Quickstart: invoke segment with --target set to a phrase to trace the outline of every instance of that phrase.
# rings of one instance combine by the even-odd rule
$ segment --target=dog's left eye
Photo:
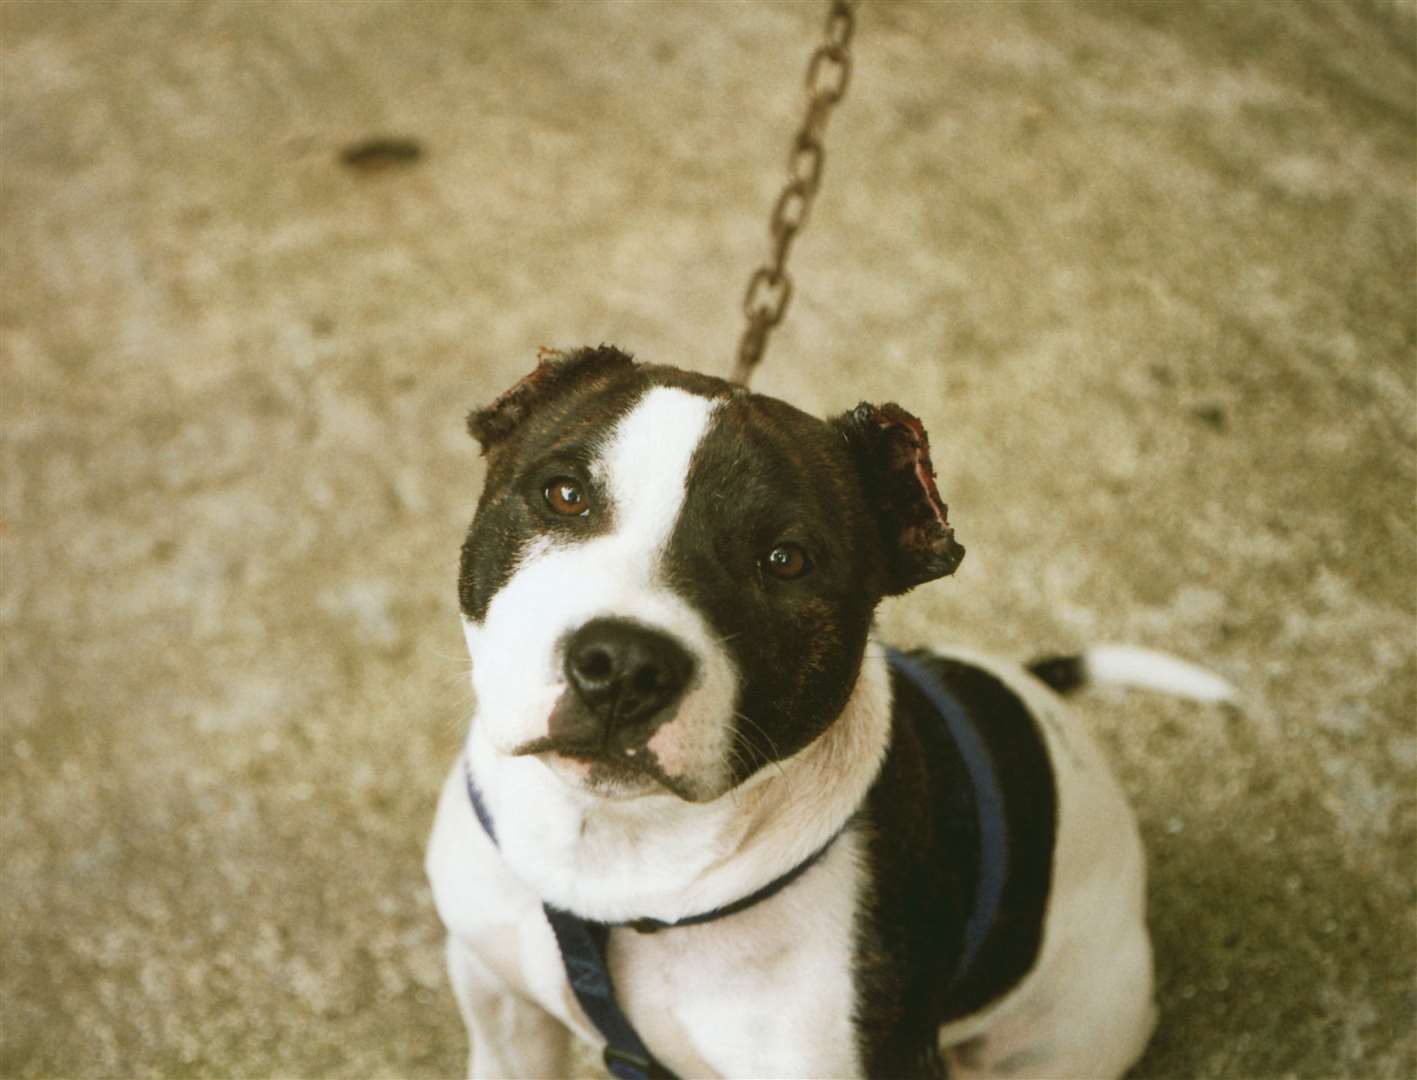
[[[763,568],[771,575],[783,580],[788,580],[800,577],[813,567],[805,550],[796,544],[786,543],[775,547],[762,561]]]
[[[545,500],[550,508],[559,515],[584,517],[590,514],[590,501],[576,481],[567,477],[556,477],[549,481],[543,491]]]

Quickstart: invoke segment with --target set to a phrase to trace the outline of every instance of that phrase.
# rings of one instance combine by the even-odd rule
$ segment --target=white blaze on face
[[[561,646],[568,636],[592,618],[611,617],[632,620],[672,636],[696,658],[697,672],[674,715],[656,731],[648,746],[666,773],[685,780],[688,790],[714,795],[725,781],[736,680],[731,663],[701,615],[665,585],[661,571],[664,554],[685,499],[687,474],[692,455],[707,431],[718,402],[676,388],[656,387],[647,392],[611,431],[591,470],[608,495],[610,506],[597,508],[612,515],[612,531],[584,540],[535,539],[509,580],[491,601],[481,624],[463,621],[473,663],[472,680],[477,697],[476,729],[501,753],[547,734],[548,716],[566,687]]]

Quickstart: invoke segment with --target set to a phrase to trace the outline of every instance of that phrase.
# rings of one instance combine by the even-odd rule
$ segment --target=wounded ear
[[[956,542],[947,517],[947,507],[937,492],[927,433],[918,418],[892,402],[878,407],[864,402],[833,421],[852,449],[886,549],[889,571],[888,595],[898,595],[922,583],[954,573],[964,555],[964,548]]]
[[[542,348],[537,367],[485,408],[472,411],[467,418],[468,431],[480,444],[485,453],[511,433],[535,410],[573,384],[617,370],[634,368],[635,364],[631,356],[611,346],[602,345],[595,348],[582,348],[569,352]]]

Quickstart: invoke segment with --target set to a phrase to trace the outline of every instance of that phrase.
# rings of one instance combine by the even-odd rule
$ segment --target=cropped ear
[[[485,454],[518,427],[533,411],[568,387],[581,381],[619,369],[630,369],[636,366],[631,356],[611,346],[602,345],[595,348],[581,348],[568,352],[544,348],[538,351],[538,366],[486,407],[469,413],[467,423],[468,431],[480,444]]]
[[[892,402],[878,407],[864,402],[831,422],[843,435],[856,458],[868,500],[875,515],[887,555],[888,571],[888,595],[902,594],[919,584],[952,574],[966,553],[956,541],[947,517],[947,507],[937,492],[927,433],[918,418]]]

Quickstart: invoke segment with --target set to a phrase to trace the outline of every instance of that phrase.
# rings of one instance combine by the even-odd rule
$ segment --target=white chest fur
[[[853,1029],[852,930],[858,894],[856,837],[844,833],[824,859],[782,892],[754,907],[717,922],[645,935],[623,930],[613,936],[611,958],[612,971],[625,1008],[648,1045],[682,1075],[767,1076],[847,1076],[860,1074]]]
[[[853,928],[860,889],[858,838],[849,832],[840,836],[823,859],[781,893],[721,921],[647,934],[622,929],[612,932],[608,960],[621,1006],[648,1046],[668,1066],[682,1075],[845,1076],[861,1074],[851,1019],[855,1003],[851,971]],[[473,1073],[480,1073],[478,1039],[505,1043],[507,995],[527,999],[595,1046],[602,1042],[573,999],[555,941],[535,894],[514,877],[473,816],[460,764],[445,784],[427,863],[438,908],[451,934],[450,953],[455,983],[460,962],[468,968],[470,986],[458,988],[473,1040]],[[522,1071],[505,1045],[500,1060],[483,1062],[486,1070]]]

